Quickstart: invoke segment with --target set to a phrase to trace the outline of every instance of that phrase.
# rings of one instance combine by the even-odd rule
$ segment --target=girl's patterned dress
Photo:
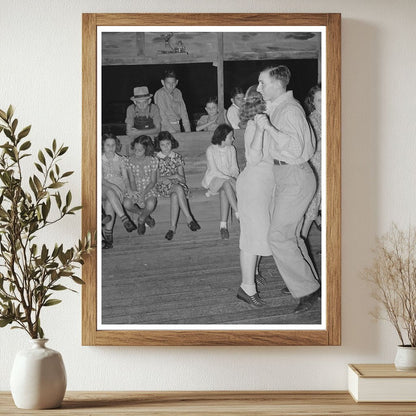
[[[134,179],[136,187],[136,191],[131,195],[129,195],[133,202],[137,204],[140,208],[144,208],[146,199],[150,197],[157,197],[157,193],[155,187],[154,187],[144,195],[144,191],[147,186],[150,182],[152,177],[152,173],[156,171],[158,167],[158,163],[157,159],[151,156],[146,156],[141,160],[139,160],[134,157],[130,157],[126,163],[126,167],[131,173]]]
[[[187,198],[189,195],[189,189],[186,184],[178,180],[173,182],[171,180],[164,182],[167,177],[177,174],[179,166],[184,166],[184,161],[183,157],[179,154],[173,151],[171,151],[169,155],[165,156],[162,152],[157,153],[157,158],[159,162],[158,167],[159,171],[160,181],[156,184],[156,188],[159,196],[168,197],[172,194],[173,190],[173,185],[176,184],[180,185],[183,189]]]
[[[126,159],[122,156],[115,154],[112,159],[108,159],[106,155],[102,153],[102,178],[117,186],[112,188],[116,193],[120,201],[122,201],[126,190],[126,185],[122,175],[122,171],[126,165]],[[103,197],[105,191],[107,187],[103,185]]]

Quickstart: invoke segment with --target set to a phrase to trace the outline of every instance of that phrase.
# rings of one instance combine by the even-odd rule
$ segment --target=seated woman
[[[207,169],[201,185],[209,191],[205,195],[210,196],[220,193],[220,234],[222,239],[229,239],[229,234],[227,223],[230,204],[234,210],[236,218],[239,218],[236,195],[236,179],[239,173],[236,154],[236,150],[233,144],[234,139],[232,127],[227,124],[220,124],[214,132],[211,142],[212,144],[206,149],[207,165]]]
[[[166,131],[161,131],[155,140],[155,148],[158,152],[156,156],[158,160],[158,167],[156,188],[158,192],[158,196],[170,198],[170,227],[164,238],[171,241],[175,233],[179,216],[180,210],[184,213],[188,226],[192,231],[196,231],[201,228],[198,223],[194,220],[190,211],[189,203],[188,199],[189,195],[189,190],[186,182],[184,168],[184,159],[180,154],[173,150],[177,148],[179,144],[172,134]]]
[[[133,103],[127,108],[125,121],[126,125],[126,133],[128,136],[137,137],[141,135],[145,135],[154,136],[158,134],[160,130],[161,121],[159,109],[156,105],[151,103],[152,94],[149,94],[148,88],[144,86],[134,88],[134,95],[130,98]]]

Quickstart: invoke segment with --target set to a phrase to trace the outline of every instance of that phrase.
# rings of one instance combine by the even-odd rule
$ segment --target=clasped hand
[[[263,130],[269,126],[270,124],[269,118],[264,114],[257,114],[256,116],[255,114],[254,120],[256,124],[257,127]]]

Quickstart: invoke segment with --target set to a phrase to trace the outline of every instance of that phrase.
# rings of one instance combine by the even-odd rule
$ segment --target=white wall
[[[22,125],[33,124],[31,139],[35,149],[49,144],[54,137],[71,146],[63,165],[76,171],[70,184],[78,202],[81,188],[81,12],[342,12],[342,347],[81,347],[81,297],[71,293],[65,294],[63,303],[46,311],[44,321],[51,347],[62,352],[68,373],[68,390],[150,390],[346,389],[346,364],[352,362],[392,362],[397,340],[390,325],[373,321],[369,314],[372,307],[368,287],[359,279],[359,272],[370,260],[371,250],[376,234],[384,232],[393,220],[403,226],[415,221],[416,93],[415,73],[416,3],[412,0],[259,0],[212,0],[205,2],[190,0],[173,1],[95,0],[0,0],[0,108],[4,109],[12,102]],[[26,347],[28,337],[21,332],[3,328],[0,332],[0,390],[7,390],[12,360],[16,351]],[[52,243],[56,237],[69,245],[80,235],[80,215],[48,236]]]

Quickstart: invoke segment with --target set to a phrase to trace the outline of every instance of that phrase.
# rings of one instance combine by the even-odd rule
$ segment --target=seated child
[[[191,132],[190,124],[185,103],[180,90],[176,88],[178,81],[176,74],[173,70],[166,70],[161,81],[163,87],[156,91],[154,99],[159,109],[161,118],[161,130],[173,133],[181,131],[180,122],[181,120],[185,132]]]
[[[151,103],[152,94],[149,94],[148,88],[144,86],[134,88],[134,95],[130,98],[133,103],[127,108],[125,121],[126,125],[126,135],[137,137],[140,135],[144,134],[152,136],[157,134],[160,130],[160,126],[161,122],[159,110],[156,105]]]
[[[206,104],[205,108],[206,114],[201,116],[197,123],[196,131],[214,131],[222,121],[220,118],[220,114],[218,110],[217,98],[209,98]]]
[[[229,209],[230,205],[234,209],[236,218],[239,218],[237,205],[236,192],[236,179],[239,173],[236,154],[236,150],[233,144],[234,139],[233,134],[233,129],[227,124],[220,124],[214,132],[211,142],[212,144],[208,147],[206,152],[207,162],[207,170],[202,181],[202,186],[209,190],[205,195],[210,196],[220,193],[220,234],[222,239],[229,239],[229,234],[227,224]]]
[[[103,245],[103,249],[108,249],[113,247],[113,231],[116,215],[120,217],[125,228],[129,232],[133,231],[136,227],[131,221],[125,213],[122,205],[123,197],[126,192],[130,188],[127,175],[125,158],[116,153],[116,149],[119,144],[119,140],[114,134],[104,134],[102,141],[102,205],[105,216],[103,234],[104,238]]]
[[[171,241],[176,231],[180,210],[184,212],[188,226],[192,231],[196,231],[201,228],[198,223],[194,220],[190,211],[188,198],[189,196],[189,190],[186,184],[184,169],[184,161],[182,156],[173,150],[177,148],[179,144],[175,138],[168,132],[162,130],[155,140],[155,148],[158,152],[156,156],[158,160],[157,183],[156,188],[160,197],[170,198],[170,227],[164,238]]]
[[[241,127],[239,126],[240,120],[240,109],[244,101],[244,93],[243,89],[239,87],[234,87],[231,93],[231,99],[232,105],[228,109],[226,113],[227,122],[230,124],[233,129],[237,129]]]
[[[143,135],[134,139],[131,144],[131,148],[134,153],[127,159],[126,166],[131,189],[127,194],[123,203],[125,208],[130,211],[138,214],[138,220],[137,231],[139,235],[145,234],[146,228],[146,224],[150,227],[154,227],[156,221],[149,215],[154,211],[157,201],[157,193],[155,188],[157,177],[157,172],[158,164],[157,159],[153,156],[154,150],[152,141],[149,136]]]

